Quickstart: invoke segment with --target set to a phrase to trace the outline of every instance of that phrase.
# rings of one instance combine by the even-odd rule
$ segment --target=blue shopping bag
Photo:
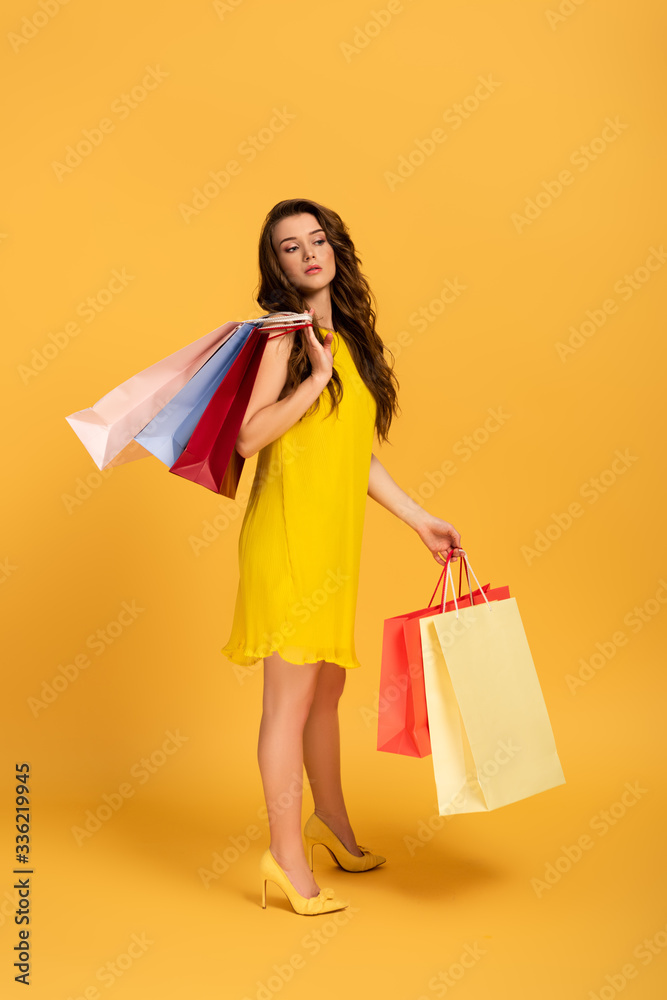
[[[169,402],[134,438],[144,448],[168,466],[172,466],[184,451],[196,426],[209,403],[245,344],[253,329],[258,325],[258,321],[249,321],[240,325]]]

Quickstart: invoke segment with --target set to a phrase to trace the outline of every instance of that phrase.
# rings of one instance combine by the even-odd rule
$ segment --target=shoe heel
[[[325,844],[322,844],[328,852],[333,862],[341,867],[339,863],[338,859],[332,848]]]
[[[327,825],[314,812],[307,821],[304,831],[304,839],[310,859],[310,866],[312,871],[313,847],[317,844],[326,848],[334,862],[346,871],[357,872],[369,870],[383,864],[386,860],[383,856],[374,854],[367,848],[357,845],[364,855],[353,855]]]
[[[262,888],[262,908],[266,908],[266,890],[267,880],[268,879],[264,878]]]

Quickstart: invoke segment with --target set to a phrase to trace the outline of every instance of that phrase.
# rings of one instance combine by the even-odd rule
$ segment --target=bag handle
[[[273,327],[270,329],[282,329],[284,332],[281,332],[273,336],[267,337],[267,341],[268,340],[276,339],[285,335],[285,332],[288,332],[291,330],[295,330],[306,329],[306,326],[288,326],[290,327],[280,328]]]
[[[454,592],[454,585],[450,562],[453,549],[449,551],[445,566],[445,584],[443,588],[443,610],[444,608],[444,599],[446,591],[447,579],[451,579],[452,588],[457,618],[459,617],[458,605],[456,599],[456,595]],[[487,597],[474,571],[470,565],[465,550],[459,549],[461,556],[466,562],[466,572],[469,568],[473,576],[482,595],[488,606],[490,611],[493,611],[492,606]],[[473,605],[472,592],[471,593],[471,606]]]
[[[443,583],[443,590],[440,603],[441,605],[441,613],[443,613],[445,602],[445,587],[446,579],[445,575],[447,564],[446,562],[443,567],[430,600],[427,607],[431,607],[433,599],[441,582]],[[461,598],[463,561],[462,559],[459,568],[460,569],[459,580],[459,598]],[[467,580],[472,604],[472,590],[467,564],[466,567]],[[449,554],[451,554],[451,549]]]
[[[266,330],[282,331],[276,336],[283,336],[285,331],[305,329],[307,325],[312,325],[312,318],[309,312],[302,314],[287,312],[278,312],[262,318],[252,321]],[[275,337],[268,337],[267,340],[276,339]]]

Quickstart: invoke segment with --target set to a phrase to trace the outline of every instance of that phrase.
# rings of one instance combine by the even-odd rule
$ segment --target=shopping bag
[[[185,449],[193,431],[218,387],[228,373],[254,328],[253,322],[245,322],[238,327],[180,390],[146,426],[135,435],[135,440],[167,466],[172,466]]]
[[[136,375],[109,392],[92,407],[72,414],[66,418],[100,468],[118,465],[156,453],[176,473],[197,482],[201,473],[202,484],[214,489],[216,484],[204,480],[204,471],[188,466],[187,455],[180,466],[173,468],[184,456],[186,447],[198,427],[200,433],[194,444],[201,452],[201,436],[208,428],[213,412],[209,407],[221,386],[227,382],[227,388],[216,400],[217,414],[225,404],[226,416],[220,425],[220,441],[216,443],[219,454],[212,454],[220,493],[234,498],[244,460],[235,450],[234,427],[237,436],[250,396],[266,341],[312,324],[310,313],[276,312],[243,323],[229,322]],[[161,434],[162,426],[158,418],[180,391],[187,386],[219,348],[225,349],[213,368],[196,380],[195,384],[164,417],[172,430],[170,443]],[[254,347],[244,356],[244,349],[252,337]],[[141,433],[155,419],[154,427],[144,437]],[[235,367],[243,354],[244,366],[241,370]],[[208,375],[217,374],[208,384]]]
[[[149,452],[138,442],[134,440],[136,434],[167,404],[239,325],[239,322],[228,322],[128,379],[101,398],[92,406],[68,415],[66,419],[88,451],[99,469],[118,465],[147,456]]]
[[[379,690],[377,750],[410,756],[423,757],[431,753],[422,660],[419,618],[443,612],[445,573],[444,566],[428,606],[416,611],[386,619],[383,626],[380,685]],[[501,588],[492,592],[488,583],[482,588],[491,601],[509,595],[509,588]],[[471,603],[470,582],[468,577],[468,593],[461,597],[463,560],[460,564],[459,585],[459,606]],[[442,600],[432,604],[441,582],[443,587]],[[477,589],[472,594],[474,604],[483,600],[481,592]],[[444,605],[444,611],[454,606],[453,600]]]
[[[222,382],[212,397],[190,437],[186,447],[169,471],[231,498],[235,495],[245,459],[234,448],[249,401],[262,357],[271,331],[275,335],[284,335],[287,329],[301,329],[311,320],[311,316],[296,316],[301,325],[296,327],[294,321],[280,327],[280,321],[265,322],[252,321],[256,324]]]
[[[492,810],[565,783],[551,725],[515,597],[489,602],[484,595],[482,603],[462,608],[455,599],[455,609],[420,619],[424,676],[432,754],[440,815]],[[445,578],[445,590],[452,571],[448,555]],[[460,553],[477,582],[465,551]]]

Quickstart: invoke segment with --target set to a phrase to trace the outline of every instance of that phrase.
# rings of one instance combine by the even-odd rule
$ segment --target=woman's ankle
[[[269,847],[271,853],[278,864],[285,870],[290,870],[309,869],[302,843],[295,845],[290,844],[286,845],[278,843],[272,842]]]
[[[353,855],[360,857],[363,855],[358,846],[348,817],[346,812],[331,814],[325,814],[315,809],[315,814],[334,834]]]
[[[350,823],[346,810],[329,812],[316,806],[314,809],[314,814],[327,825],[331,828],[350,828]]]

